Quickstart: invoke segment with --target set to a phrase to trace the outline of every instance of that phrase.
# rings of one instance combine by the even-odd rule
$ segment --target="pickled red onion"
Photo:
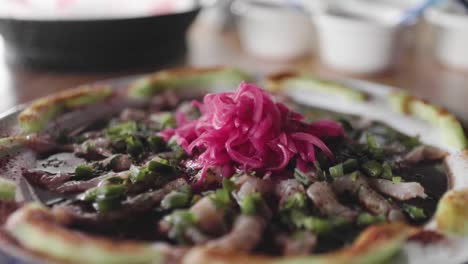
[[[249,171],[258,171],[269,173],[283,170],[292,159],[296,158],[300,164],[313,163],[316,159],[315,150],[319,149],[328,157],[333,158],[333,154],[322,140],[328,137],[338,137],[343,135],[343,129],[339,123],[328,120],[317,121],[309,124],[304,121],[304,116],[287,108],[284,104],[276,102],[267,92],[250,83],[241,83],[237,91],[212,94],[207,94],[204,98],[203,103],[196,102],[192,103],[199,108],[202,115],[198,120],[191,120],[178,116],[178,127],[174,129],[166,129],[159,134],[164,140],[169,141],[173,136],[189,155],[194,156],[195,161],[204,172],[211,167],[232,168],[225,171],[232,171],[236,168]],[[201,182],[206,173],[202,173]]]

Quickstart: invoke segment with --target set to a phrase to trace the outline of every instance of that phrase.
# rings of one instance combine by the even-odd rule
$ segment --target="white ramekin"
[[[351,9],[343,8],[334,8],[323,12],[314,16],[317,28],[319,43],[319,53],[322,63],[337,70],[357,74],[370,74],[384,71],[392,67],[396,61],[398,50],[401,45],[401,39],[400,35],[402,27],[398,26],[396,22],[401,11],[393,8],[373,5],[366,9],[356,8]]]
[[[310,53],[312,46],[312,42],[313,26],[308,15],[293,8],[278,4],[258,4],[259,1],[244,1],[235,1],[232,6],[232,10],[238,17],[237,25],[240,42],[243,49],[250,54],[254,56],[266,59],[279,60],[290,60]]]
[[[444,8],[433,8],[426,12],[425,17],[431,26],[436,58],[442,63],[455,68],[468,69],[468,14],[459,14],[451,12]]]

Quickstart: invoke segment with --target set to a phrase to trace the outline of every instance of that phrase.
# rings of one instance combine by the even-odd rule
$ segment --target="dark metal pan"
[[[3,37],[6,45],[7,60],[12,63],[34,67],[60,69],[88,70],[126,68],[135,66],[156,65],[162,65],[182,57],[186,49],[185,36],[187,30],[201,9],[200,5],[196,5],[191,9],[183,12],[152,16],[128,18],[79,20],[35,20],[0,18],[0,33]]]

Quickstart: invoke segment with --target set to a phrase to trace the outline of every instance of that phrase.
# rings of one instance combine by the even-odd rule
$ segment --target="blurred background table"
[[[341,73],[334,72],[321,65],[315,54],[294,61],[286,62],[264,61],[245,54],[240,48],[237,35],[234,31],[222,31],[215,25],[199,19],[193,24],[188,36],[188,51],[185,59],[175,61],[170,64],[151,68],[131,69],[109,72],[63,72],[29,69],[13,65],[8,65],[4,59],[5,51],[3,43],[0,39],[0,103],[0,111],[4,111],[14,106],[57,91],[94,81],[153,71],[159,68],[186,65],[202,66],[226,64],[240,67],[250,72],[261,74],[280,70],[300,68],[318,74],[344,77]],[[405,53],[395,69],[377,76],[360,76],[354,77],[404,88],[410,90],[416,95],[444,106],[458,115],[464,120],[468,122],[468,109],[467,105],[468,93],[468,73],[443,67],[434,61],[430,48],[427,44],[425,29],[418,32],[416,45],[421,45],[417,48],[411,46]]]

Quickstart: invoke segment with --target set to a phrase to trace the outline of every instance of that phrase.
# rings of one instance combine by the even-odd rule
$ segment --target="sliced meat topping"
[[[48,154],[59,152],[68,152],[73,151],[73,146],[71,145],[67,145],[59,144],[48,136],[38,135],[33,134],[27,136],[25,141],[25,145],[29,148],[34,151],[39,155],[43,155]]]
[[[402,201],[411,199],[419,197],[420,198],[426,198],[427,196],[422,185],[417,182],[401,182],[395,183],[389,180],[381,179],[370,179],[370,184],[374,187],[380,192],[386,195],[390,196],[394,198]]]
[[[109,169],[114,171],[117,172],[128,170],[131,166],[132,165],[132,161],[129,155],[120,154],[116,154],[104,159],[105,160],[96,161],[91,163],[90,166],[97,169]]]
[[[236,183],[241,186],[239,190],[236,194],[238,200],[243,200],[245,197],[254,193],[267,194],[273,191],[274,186],[272,181],[268,179],[263,179],[245,174],[237,179]]]
[[[280,200],[280,209],[284,204],[290,197],[296,193],[301,193],[305,194],[305,190],[302,184],[297,181],[297,180],[293,179],[289,179],[287,180],[283,180],[276,184],[275,188],[275,192],[276,196],[278,196]]]
[[[72,178],[74,175],[70,173],[66,173],[60,172],[55,174],[39,170],[34,170],[22,169],[22,176],[26,178],[30,182],[45,189],[50,190],[54,190]]]
[[[339,193],[348,192],[355,196],[364,207],[372,213],[376,215],[382,215],[386,217],[386,219],[393,221],[394,220],[404,220],[404,216],[400,209],[395,205],[390,202],[371,188],[368,183],[366,178],[362,176],[354,177],[351,175],[344,175],[334,180],[333,184],[333,188]]]
[[[110,140],[104,137],[100,137],[96,138],[88,139],[79,145],[75,145],[74,151],[77,156],[85,158],[89,160],[98,160],[112,156],[112,153],[110,149],[111,144]]]
[[[217,250],[237,252],[247,252],[251,250],[258,244],[262,237],[266,224],[265,220],[261,217],[257,216],[253,216],[241,215],[235,221],[232,229],[229,233],[222,237],[211,241],[207,243],[207,247],[211,249]]]
[[[439,160],[444,158],[447,154],[446,152],[442,150],[435,147],[424,145],[415,148],[407,154],[404,156],[403,160],[410,163],[416,163],[425,160]]]
[[[351,209],[341,204],[338,200],[328,182],[317,182],[309,186],[307,190],[307,194],[309,198],[313,201],[314,205],[320,210],[320,212],[330,217],[340,217],[348,221],[352,222],[357,217],[357,213]]]
[[[90,212],[86,210],[79,204],[60,204],[53,207],[53,213],[68,223],[80,223],[90,225],[105,225],[111,222],[121,220],[139,213],[144,212],[154,207],[160,203],[164,197],[166,195],[172,191],[188,185],[184,179],[179,178],[167,184],[161,189],[137,195],[133,197],[130,197],[123,201],[119,209],[106,212]]]
[[[197,224],[200,229],[208,234],[217,235],[221,234],[225,231],[224,216],[225,213],[223,208],[216,208],[215,204],[210,197],[206,196],[201,199],[194,205],[189,209],[195,215],[198,220]]]
[[[101,183],[107,179],[115,177],[118,178],[124,179],[128,178],[130,174],[129,171],[123,171],[125,172],[121,172],[117,173],[111,172],[89,180],[83,181],[69,181],[62,184],[54,189],[50,189],[53,191],[56,191],[60,193],[73,193],[82,192],[97,186]]]
[[[22,173],[25,178],[37,185],[47,190],[56,192],[61,193],[73,193],[82,192],[96,186],[104,180],[112,177],[127,178],[130,173],[127,171],[117,173],[111,172],[101,176],[87,180],[72,180],[76,176],[71,173],[65,173],[61,172],[54,174],[38,170],[31,170],[23,169]]]
[[[305,256],[313,252],[317,242],[317,236],[312,233],[307,231],[302,232],[291,235],[281,234],[276,237],[276,242],[281,248],[282,255],[287,256]]]

